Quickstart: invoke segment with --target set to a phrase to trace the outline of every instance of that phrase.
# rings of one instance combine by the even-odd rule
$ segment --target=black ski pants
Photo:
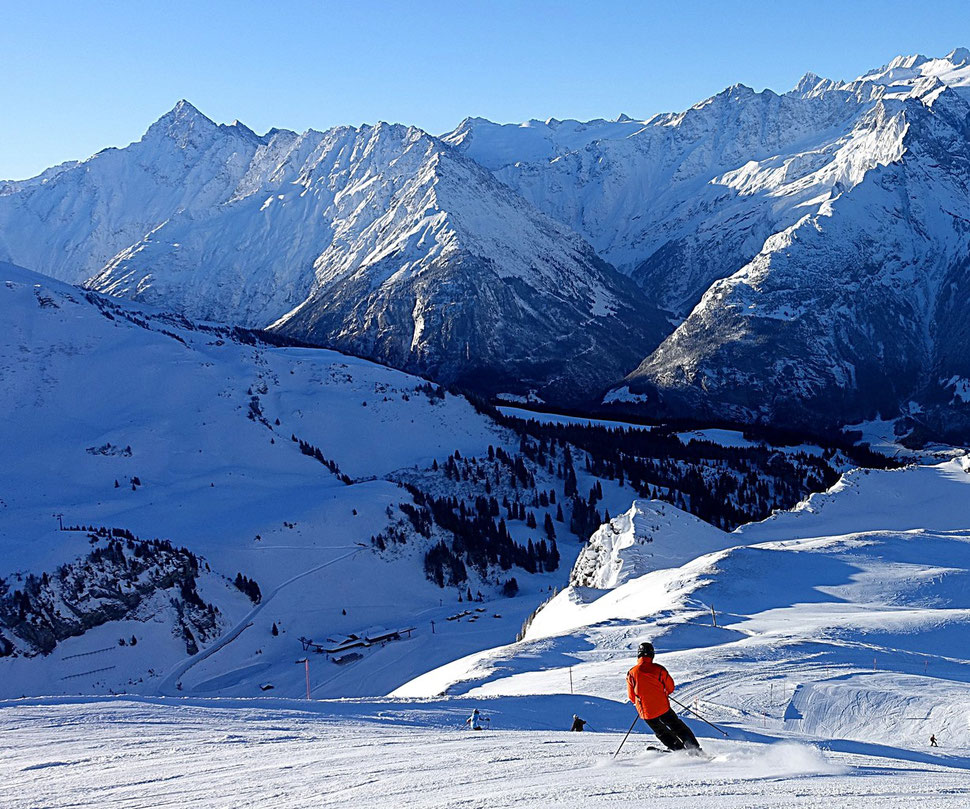
[[[699,749],[700,745],[690,728],[678,717],[674,710],[670,709],[665,713],[652,719],[645,720],[660,741],[671,750],[692,749]]]

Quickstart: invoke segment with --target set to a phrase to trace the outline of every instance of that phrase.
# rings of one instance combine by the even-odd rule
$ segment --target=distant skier
[[[483,730],[481,723],[481,718],[479,710],[475,708],[472,713],[471,716],[466,719],[464,724],[468,726],[470,730],[479,731]]]
[[[935,734],[931,734],[929,741],[931,747],[938,747],[938,744],[936,739]]]
[[[587,722],[583,720],[574,714],[573,719],[572,725],[570,729],[571,732],[582,732]]]
[[[634,704],[639,714],[651,728],[659,740],[671,750],[681,750],[700,751],[700,746],[691,730],[677,715],[670,706],[668,695],[674,692],[674,681],[664,667],[654,663],[655,650],[650,642],[642,642],[639,647],[637,664],[629,670],[627,677],[628,697]]]

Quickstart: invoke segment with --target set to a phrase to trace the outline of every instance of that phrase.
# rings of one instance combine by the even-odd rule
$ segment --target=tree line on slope
[[[413,502],[400,505],[413,533],[430,540],[436,527],[441,533],[424,554],[425,575],[441,587],[464,583],[470,569],[492,582],[514,566],[531,573],[555,569],[559,561],[558,546],[553,554],[556,523],[564,523],[583,542],[611,515],[599,509],[605,480],[630,489],[633,496],[663,500],[725,530],[770,516],[774,510],[791,508],[809,495],[832,487],[850,460],[873,467],[892,468],[901,464],[865,448],[825,447],[817,450],[759,445],[725,446],[708,440],[683,440],[670,430],[540,422],[506,415],[474,399],[473,404],[519,436],[518,454],[489,446],[487,458],[463,458],[457,450],[440,463],[435,460],[426,478],[405,483]],[[545,550],[533,539],[524,545],[513,542],[507,524],[520,519],[529,529],[538,529],[539,523],[535,511],[544,510],[543,529],[553,526]],[[399,527],[371,539],[376,548],[406,541],[407,532]],[[433,492],[437,475],[460,491],[443,497]],[[580,492],[577,462],[592,485]]]
[[[767,518],[774,510],[791,508],[810,494],[828,489],[841,477],[836,462],[848,460],[872,468],[896,468],[902,464],[863,447],[851,449],[828,447],[815,452],[766,446],[725,446],[711,441],[692,439],[684,442],[672,430],[542,422],[497,414],[499,422],[520,434],[522,451],[530,457],[541,457],[543,448],[558,443],[584,452],[586,469],[592,476],[630,486],[639,496],[663,500],[727,531],[743,524]]]

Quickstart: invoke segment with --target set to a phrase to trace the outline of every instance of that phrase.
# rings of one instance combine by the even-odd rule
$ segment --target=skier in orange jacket
[[[700,746],[691,730],[677,715],[671,707],[668,697],[674,691],[675,685],[668,671],[661,665],[654,663],[655,650],[650,642],[642,642],[639,647],[637,664],[630,669],[627,676],[628,697],[634,704],[639,714],[651,728],[659,740],[671,750],[700,750]]]

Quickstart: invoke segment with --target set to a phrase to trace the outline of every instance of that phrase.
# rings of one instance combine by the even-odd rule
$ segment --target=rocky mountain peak
[[[148,128],[143,140],[151,140],[156,138],[165,137],[175,140],[181,140],[193,134],[203,133],[212,133],[218,130],[218,126],[187,100],[181,98],[172,109],[163,115]]]

